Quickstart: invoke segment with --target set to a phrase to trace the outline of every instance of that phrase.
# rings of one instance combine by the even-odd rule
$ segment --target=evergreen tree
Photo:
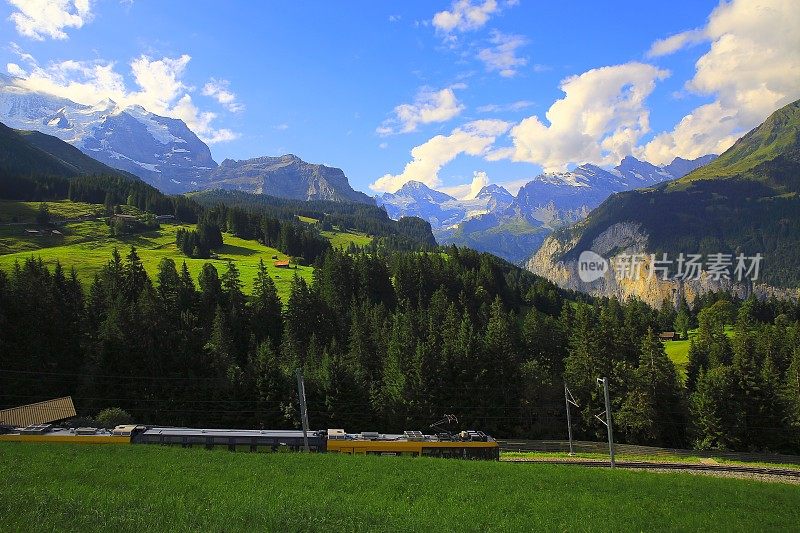
[[[36,223],[40,225],[46,225],[50,223],[51,217],[48,205],[44,202],[39,204],[39,207],[36,216]]]
[[[170,258],[163,258],[158,265],[157,280],[157,292],[167,312],[171,315],[177,314],[178,310],[180,287],[181,282],[174,261]]]
[[[517,371],[521,359],[517,348],[518,344],[515,320],[506,314],[500,297],[496,297],[490,308],[490,313],[485,336],[485,356],[484,363],[488,371],[489,381],[485,384],[484,393],[491,397],[496,397],[500,405],[511,407],[512,399],[518,397]]]
[[[209,361],[217,376],[228,378],[229,368],[235,364],[234,353],[234,345],[227,314],[221,306],[217,306],[209,339],[206,344],[205,348],[210,357]],[[221,380],[224,384],[225,379]]]
[[[216,308],[223,303],[222,292],[222,286],[216,269],[211,263],[205,263],[202,268],[198,279],[198,283],[200,290],[200,309],[199,316],[203,319],[205,327],[210,327],[211,323],[216,312]]]
[[[128,301],[133,302],[137,300],[141,292],[150,287],[150,281],[142,263],[134,246],[131,246],[130,250],[126,258],[126,263],[124,271],[124,276],[125,294]]]
[[[263,428],[281,427],[285,422],[281,405],[290,396],[291,382],[281,368],[279,358],[272,345],[271,341],[268,339],[259,345],[255,353],[251,358],[249,368],[253,378],[257,401],[257,424]]]
[[[183,261],[178,286],[178,300],[179,308],[182,313],[186,313],[191,312],[195,304],[196,292],[195,286],[185,261]]]
[[[667,297],[662,303],[659,309],[657,319],[658,326],[660,331],[669,331],[673,329],[677,320],[677,313],[673,302]]]
[[[685,340],[689,338],[689,331],[691,323],[691,320],[688,308],[681,306],[676,315],[673,328],[676,332],[680,334],[681,339]]]
[[[259,342],[266,338],[270,339],[273,345],[280,345],[281,340],[282,320],[281,314],[282,310],[282,304],[273,281],[269,275],[262,259],[261,258],[253,287],[253,294],[251,302],[253,330]]]
[[[633,441],[642,444],[652,444],[661,443],[676,447],[683,445],[683,436],[680,428],[684,427],[684,421],[681,388],[675,366],[665,353],[663,345],[656,334],[651,329],[641,344],[639,364],[633,375],[633,383],[617,419],[620,426]]]
[[[731,368],[723,366],[700,372],[697,382],[697,389],[691,396],[691,408],[694,438],[694,448],[702,450],[712,449],[725,450],[735,449],[739,446],[738,433],[732,431],[737,426],[736,413],[731,411],[731,406],[735,405],[735,378]]]
[[[800,345],[796,345],[792,353],[791,362],[786,375],[786,382],[785,389],[788,403],[790,409],[789,422],[793,427],[795,436],[800,436]]]

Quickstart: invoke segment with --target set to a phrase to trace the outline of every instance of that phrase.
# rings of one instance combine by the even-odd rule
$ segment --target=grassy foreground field
[[[12,236],[5,236],[16,248],[28,243],[29,248],[0,256],[0,270],[9,270],[13,268],[15,261],[21,262],[30,257],[41,257],[46,264],[53,266],[58,259],[67,271],[74,266],[81,281],[87,286],[110,259],[115,246],[123,257],[128,253],[130,246],[134,245],[149,276],[154,280],[159,262],[165,257],[172,258],[180,270],[182,262],[186,262],[192,277],[196,280],[205,262],[212,263],[222,275],[230,259],[239,269],[245,292],[251,292],[260,259],[263,259],[283,301],[287,301],[292,277],[296,274],[310,281],[313,268],[300,266],[290,269],[280,269],[273,266],[273,255],[283,260],[286,256],[275,249],[262,245],[255,241],[241,239],[229,234],[223,236],[224,244],[217,252],[217,259],[192,259],[185,256],[175,246],[176,234],[179,224],[163,224],[158,231],[120,237],[110,237],[107,226],[101,221],[88,221],[68,225],[64,230],[64,236],[26,237],[20,226],[0,228],[0,253],[3,253],[3,232],[17,232]]]
[[[586,530],[636,531],[645,530],[718,531],[793,530],[800,521],[800,490],[795,486],[680,474],[667,474],[545,465],[441,460],[437,459],[286,454],[255,454],[142,446],[93,446],[0,443],[0,512],[5,530],[114,530],[287,531],[306,530],[455,531]]]

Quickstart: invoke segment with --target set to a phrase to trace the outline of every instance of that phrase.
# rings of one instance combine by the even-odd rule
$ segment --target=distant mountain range
[[[690,300],[696,295],[712,290],[727,289],[745,295],[751,291],[797,297],[800,284],[800,170],[800,100],[775,112],[758,127],[748,133],[714,161],[674,181],[611,196],[579,224],[558,231],[548,238],[526,265],[531,271],[545,276],[565,287],[603,295],[638,296],[653,304],[660,304],[664,299],[685,296]],[[730,279],[711,275],[706,265],[700,279],[682,280],[676,277],[633,280],[610,269],[598,280],[582,281],[578,273],[578,257],[588,249],[613,262],[624,255],[657,253],[675,261],[680,254],[700,254],[706,263],[715,254],[754,256],[759,253],[763,257],[757,279],[748,278],[738,282],[730,265]]]
[[[453,226],[467,219],[496,210],[502,210],[511,205],[515,199],[506,189],[497,185],[489,185],[481,189],[474,198],[467,200],[459,200],[445,193],[435,190],[420,182],[412,180],[407,182],[395,193],[385,193],[375,198],[377,204],[383,206],[391,218],[398,219],[403,216],[416,216],[429,221],[434,228],[440,229]]]
[[[430,222],[438,241],[444,244],[457,244],[493,253],[514,262],[522,262],[532,254],[551,231],[580,220],[612,194],[676,179],[713,160],[717,156],[709,155],[691,161],[679,158],[665,166],[657,166],[628,156],[615,168],[607,170],[591,164],[580,165],[570,172],[547,173],[537,176],[520,189],[516,197],[501,186],[491,185],[484,187],[474,198],[460,200],[415,181],[408,182],[395,193],[385,193],[375,198],[378,205],[383,205],[390,217],[417,216]]]
[[[68,99],[24,89],[15,84],[15,78],[0,73],[0,122],[14,129],[38,131],[59,138],[100,162],[135,175],[164,192],[175,193],[214,188],[220,188],[275,195],[293,199],[347,201],[374,203],[369,196],[353,190],[341,169],[307,163],[292,155],[277,157],[263,157],[241,161],[225,160],[221,166],[215,162],[207,145],[180,120],[156,115],[139,106],[121,106],[110,100],[91,106],[76,103]]]

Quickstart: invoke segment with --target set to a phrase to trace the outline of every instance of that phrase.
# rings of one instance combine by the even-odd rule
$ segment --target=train
[[[88,427],[68,428],[46,423],[19,427],[8,426],[0,429],[0,441],[88,444],[157,445],[169,445],[185,447],[226,448],[231,451],[274,452],[307,450],[311,452],[355,455],[416,456],[485,460],[499,460],[499,446],[496,440],[480,431],[469,430],[454,433],[444,432],[425,434],[419,431],[405,431],[401,434],[386,434],[370,431],[355,433],[348,433],[342,429],[312,430],[305,432],[297,430],[209,429],[136,425],[120,425],[112,429]]]

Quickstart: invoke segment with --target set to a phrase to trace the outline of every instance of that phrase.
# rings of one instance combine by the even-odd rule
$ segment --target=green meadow
[[[175,245],[176,232],[179,227],[194,227],[177,224],[162,224],[160,229],[156,231],[120,237],[111,237],[107,226],[101,221],[88,221],[77,223],[72,223],[60,229],[64,235],[28,236],[23,226],[0,226],[0,270],[9,270],[29,257],[41,258],[45,263],[51,266],[60,261],[67,271],[74,267],[81,282],[88,286],[96,275],[111,258],[112,251],[116,246],[123,258],[134,245],[150,278],[154,280],[159,262],[165,257],[172,258],[179,267],[184,260],[195,281],[204,264],[211,263],[222,273],[227,267],[228,261],[233,262],[240,272],[245,292],[251,291],[260,260],[264,261],[283,301],[287,301],[292,277],[297,275],[310,281],[313,267],[291,265],[290,269],[273,267],[274,255],[279,260],[287,260],[288,256],[255,241],[241,239],[229,234],[223,234],[224,243],[213,259],[194,259],[184,256]]]
[[[372,237],[362,233],[347,231],[327,230],[320,233],[331,242],[332,247],[347,249],[351,243],[357,246],[366,246],[372,242]],[[298,220],[305,223],[314,225],[319,223],[319,220],[307,216],[297,215]]]
[[[27,229],[37,229],[35,219],[41,203],[0,200],[0,270],[11,270],[16,262],[22,263],[29,257],[41,258],[46,264],[53,266],[57,259],[68,270],[74,267],[80,280],[87,286],[109,260],[115,246],[124,258],[131,246],[135,246],[147,272],[153,279],[162,258],[171,257],[179,268],[184,260],[195,280],[205,263],[211,263],[222,273],[230,260],[239,269],[246,293],[250,292],[257,272],[259,261],[263,260],[277,287],[279,295],[285,302],[288,297],[291,280],[295,274],[310,281],[313,270],[310,266],[291,265],[290,269],[273,267],[274,261],[289,259],[286,255],[273,248],[227,234],[223,235],[224,244],[212,259],[194,259],[184,256],[175,245],[177,228],[194,226],[165,223],[156,231],[121,237],[112,237],[105,222],[99,219],[68,223],[57,227],[58,233],[30,234]],[[46,202],[53,220],[75,219],[81,217],[101,217],[105,210],[103,205],[65,201]],[[368,245],[373,238],[362,233],[334,230],[321,232],[334,247],[347,248],[351,243],[360,246]],[[316,218],[298,217],[304,223],[317,223]],[[134,213],[135,209],[123,206],[124,212]]]
[[[340,248],[347,249],[351,243],[357,246],[366,246],[372,242],[372,237],[369,236],[362,233],[335,231],[322,231],[321,234],[330,241],[332,246]]]
[[[85,216],[99,216],[105,213],[105,207],[100,204],[92,204],[80,202],[74,202],[67,200],[45,202],[53,219],[70,219]],[[34,223],[41,202],[22,202],[0,199],[0,224],[15,223]]]
[[[767,531],[793,531],[800,522],[800,490],[794,485],[686,474],[600,469],[573,466],[415,458],[286,453],[258,454],[134,445],[76,445],[0,443],[0,513],[5,531],[156,531],[179,530],[208,531]]]

